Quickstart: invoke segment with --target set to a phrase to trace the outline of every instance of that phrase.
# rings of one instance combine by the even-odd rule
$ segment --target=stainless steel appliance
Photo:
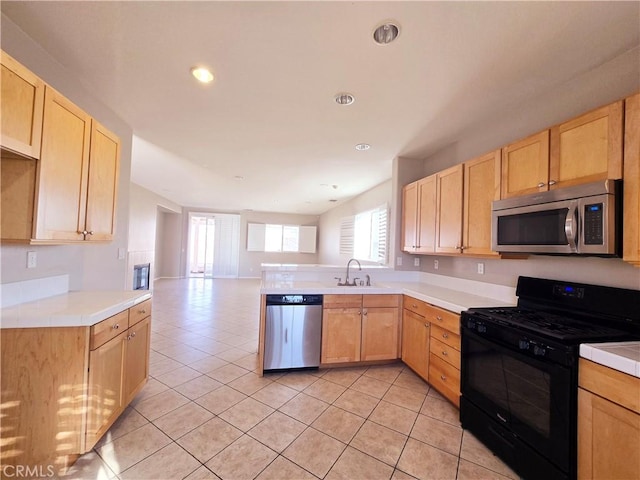
[[[265,371],[272,370],[319,367],[320,362],[321,332],[322,322],[322,295],[266,295],[266,313],[264,363],[263,367]]]
[[[564,479],[577,477],[577,404],[579,343],[613,341],[640,338],[640,291],[525,277],[520,277],[517,286],[518,306],[505,308],[473,308],[461,314],[461,400],[460,411],[462,426],[473,433],[525,479]]]
[[[492,250],[500,252],[509,252],[551,254],[576,254],[610,256],[619,256],[621,249],[621,181],[608,180],[534,194],[494,201],[492,209]]]

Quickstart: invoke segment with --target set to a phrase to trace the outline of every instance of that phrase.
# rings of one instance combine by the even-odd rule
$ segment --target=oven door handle
[[[565,227],[564,225],[565,232],[570,248],[572,252],[577,252],[578,223],[578,204],[573,204],[568,210],[565,221]]]

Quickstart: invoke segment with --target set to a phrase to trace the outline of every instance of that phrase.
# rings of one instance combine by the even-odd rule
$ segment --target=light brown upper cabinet
[[[619,101],[589,112],[550,129],[550,139],[549,188],[551,189],[608,179],[622,179],[623,139],[623,101]]]
[[[501,199],[548,190],[549,179],[549,129],[505,146],[502,150],[502,163]]]
[[[501,157],[501,152],[499,149],[464,163],[464,185],[463,206],[462,245],[463,253],[474,255],[499,255],[491,250],[491,219],[492,201],[500,199]]]
[[[623,260],[640,267],[640,92],[626,99],[625,104],[625,127],[624,150],[624,189],[623,208],[624,216],[623,223],[624,227],[623,240]]]
[[[38,159],[40,155],[44,94],[44,82],[10,56],[4,52],[0,52],[1,64],[1,113],[1,142],[2,147],[23,155]]]
[[[110,241],[114,233],[120,150],[120,140],[82,110],[52,88],[45,86],[40,158],[37,162],[2,151],[2,240],[7,241],[38,243],[63,243],[79,241]]]
[[[463,187],[463,165],[460,164],[440,172],[436,175],[436,242],[435,251],[439,253],[462,253],[462,247]]]
[[[435,249],[436,194],[436,175],[431,175],[405,186],[403,190],[403,251],[411,253],[433,253]]]
[[[501,198],[506,198],[601,180],[622,178],[623,136],[623,102],[619,101],[591,111],[539,133],[503,147],[502,156],[502,171]]]

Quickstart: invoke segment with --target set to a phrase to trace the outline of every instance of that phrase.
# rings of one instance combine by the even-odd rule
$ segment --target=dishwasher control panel
[[[312,305],[322,305],[323,297],[322,295],[301,295],[293,294],[283,295],[277,294],[279,295],[266,295],[266,305],[289,305],[293,304]]]

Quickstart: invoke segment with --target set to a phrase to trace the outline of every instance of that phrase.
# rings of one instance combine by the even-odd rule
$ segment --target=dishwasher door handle
[[[288,330],[289,329],[285,328],[285,338],[284,342],[287,343],[288,343]]]

